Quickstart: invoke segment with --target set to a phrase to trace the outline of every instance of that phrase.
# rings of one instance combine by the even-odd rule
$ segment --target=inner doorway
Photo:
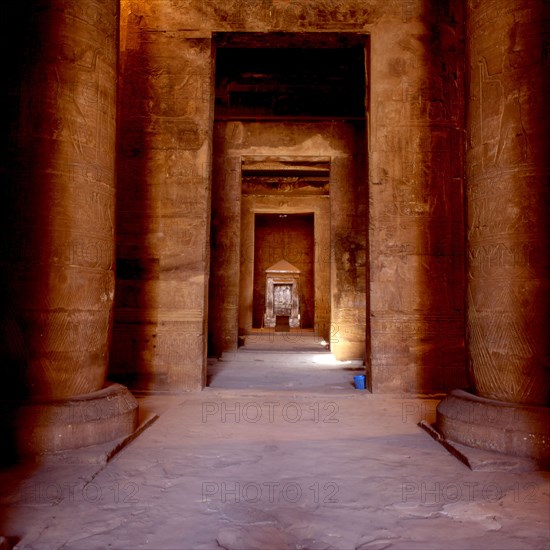
[[[266,270],[271,266],[282,260],[286,261],[296,267],[300,272],[298,293],[299,297],[299,319],[300,323],[298,329],[313,329],[315,308],[314,279],[314,216],[312,212],[303,214],[255,214],[254,243],[254,280],[252,329],[266,329],[264,320],[266,308]],[[286,285],[277,285],[276,289],[283,298]],[[285,316],[281,310],[280,315]]]
[[[266,269],[282,259],[296,266],[305,285],[300,290],[300,331],[311,330],[319,340],[327,342],[338,360],[362,358],[365,350],[366,324],[368,186],[366,134],[366,71],[368,64],[368,37],[355,34],[309,33],[218,33],[214,40],[216,98],[214,112],[209,304],[208,327],[210,358],[237,351],[246,334],[264,329]],[[261,257],[274,249],[279,251],[264,262]],[[308,260],[308,265],[301,266],[299,255]],[[281,286],[278,290],[284,299],[285,289]],[[299,241],[306,247],[297,250]]]

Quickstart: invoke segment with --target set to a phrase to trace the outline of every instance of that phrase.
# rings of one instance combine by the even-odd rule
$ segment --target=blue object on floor
[[[355,388],[358,389],[364,390],[365,388],[365,384],[366,376],[364,375],[356,375],[355,377],[354,375]]]

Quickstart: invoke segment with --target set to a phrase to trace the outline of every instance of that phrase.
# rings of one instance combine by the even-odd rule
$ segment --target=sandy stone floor
[[[155,423],[105,465],[86,464],[81,454],[57,464],[15,468],[1,473],[0,532],[20,549],[240,549],[352,550],[413,549],[550,549],[550,474],[541,472],[471,471],[418,427],[419,420],[433,421],[437,399],[380,396],[354,389],[352,381],[360,366],[355,363],[336,363],[328,353],[240,351],[210,364],[210,387],[201,392],[177,396],[152,396],[139,398],[143,412],[159,414]]]

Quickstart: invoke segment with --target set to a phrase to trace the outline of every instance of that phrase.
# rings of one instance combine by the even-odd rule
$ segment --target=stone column
[[[468,119],[467,176],[468,243],[467,326],[470,383],[473,395],[456,391],[440,403],[438,421],[441,431],[450,439],[476,447],[550,461],[550,292],[549,187],[550,161],[548,135],[550,128],[550,108],[547,100],[550,81],[550,4],[536,0],[469,0],[468,5],[467,29],[470,79]]]
[[[20,42],[23,67],[17,83],[19,100],[17,121],[11,129],[12,157],[8,172],[3,229],[9,243],[2,259],[3,285],[7,307],[4,312],[2,360],[14,389],[13,396],[24,401],[17,414],[19,447],[25,452],[57,451],[109,441],[133,432],[137,421],[137,403],[125,387],[116,384],[106,385],[112,310],[115,283],[114,251],[115,154],[118,6],[117,0],[45,0],[33,3],[26,14]]]

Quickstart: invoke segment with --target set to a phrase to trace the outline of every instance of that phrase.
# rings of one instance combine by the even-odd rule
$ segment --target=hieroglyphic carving
[[[420,11],[421,5],[415,0],[401,0],[402,20],[405,24],[409,22],[420,15]]]
[[[367,3],[343,2],[336,0],[324,0],[314,3],[297,0],[238,0],[231,4],[208,3],[203,9],[206,13],[203,15],[210,24],[216,26],[221,25],[239,29],[255,24],[263,29],[267,28],[272,31],[282,31],[312,29],[360,29],[366,24],[375,22],[381,17],[382,7],[376,2]]]
[[[80,237],[76,234],[73,238],[53,248],[50,258],[53,263],[65,263],[72,266],[77,266],[96,269],[112,269],[114,264],[114,255],[112,243],[112,239],[96,239],[90,238],[87,234]]]
[[[183,389],[200,388],[204,382],[201,375],[202,369],[197,369],[197,365],[201,365],[205,353],[204,336],[200,330],[193,330],[190,326],[185,329],[171,332],[164,330],[158,333],[156,346],[157,350],[154,361],[160,369],[167,369],[167,389]]]
[[[431,391],[449,377],[444,375],[446,367],[464,370],[463,276],[460,269],[464,261],[463,226],[463,163],[459,152],[463,146],[463,78],[462,13],[458,4],[434,4],[426,11],[419,2],[395,2],[394,16],[417,30],[408,34],[403,25],[394,39],[384,41],[383,49],[373,37],[373,67],[378,84],[372,84],[373,122],[369,163],[371,179],[370,224],[370,305],[373,313],[371,331],[373,383],[377,388],[403,389]],[[414,327],[402,343],[386,332],[389,326],[377,327],[381,316],[394,327],[406,322],[410,316],[418,316]],[[447,338],[433,330],[432,318],[454,324],[454,330]],[[432,17],[437,25],[428,23]],[[375,385],[376,376],[381,385]]]
[[[19,184],[10,191],[21,211],[15,221],[17,240],[23,247],[12,272],[7,286],[14,289],[13,307],[33,352],[21,359],[27,367],[30,395],[54,399],[97,390],[104,384],[107,367],[110,317],[114,294],[114,211],[116,52],[117,2],[109,0],[98,2],[93,0],[73,1],[53,0],[31,8],[30,27],[20,30],[31,38],[25,46],[26,68],[22,73],[20,118],[16,137],[20,156],[12,181]]]
[[[506,163],[524,162],[528,157],[529,151],[529,140],[522,119],[519,90],[510,93],[505,90],[502,79],[502,75],[490,75],[486,59],[479,58],[479,96],[481,105],[479,113],[479,124],[482,142],[486,147],[490,147],[490,154],[483,158],[492,164],[502,165],[504,158]]]
[[[203,103],[208,103],[210,100],[211,89],[212,85],[210,73],[195,73],[181,76],[176,86],[175,94],[176,102],[191,100]]]
[[[543,193],[541,197],[533,193],[528,193],[512,195],[497,187],[493,191],[501,191],[500,197],[490,190],[492,189],[485,187],[483,193],[479,192],[479,186],[476,194],[471,197],[468,235],[471,240],[477,242],[479,238],[498,240],[504,235],[516,234],[525,236],[530,235],[536,236],[538,232],[537,221],[532,212],[539,212],[541,199],[546,201],[548,193]],[[533,178],[525,178],[526,182],[533,181]],[[503,204],[507,205],[504,213]],[[503,182],[509,178],[503,177]]]
[[[99,1],[89,1],[84,3],[75,1],[67,3],[64,14],[67,17],[91,26],[97,30],[108,40],[114,44],[117,30],[117,15],[118,11],[115,3],[98,0]]]
[[[208,104],[211,84],[211,77],[209,73],[171,74],[166,72],[166,68],[161,66],[152,68],[144,75],[148,83],[149,97],[145,106],[150,113],[156,116],[172,118],[177,117],[191,118],[195,116]]]
[[[480,282],[499,279],[509,279],[517,282],[521,279],[538,278],[537,273],[544,268],[546,243],[538,238],[536,233],[524,234],[518,231],[517,238],[513,238],[514,233],[487,234],[480,230],[478,234],[471,239],[468,253],[469,263],[469,276],[471,280]]]
[[[149,325],[159,331],[156,351],[140,361],[140,368],[145,369],[159,388],[180,390],[198,388],[205,360],[205,348],[194,341],[204,339],[207,274],[209,257],[210,154],[212,146],[210,139],[212,87],[212,57],[210,39],[197,37],[193,32],[170,30],[157,33],[135,23],[136,27],[131,49],[121,52],[125,70],[119,106],[121,115],[121,155],[124,160],[119,171],[120,203],[123,216],[119,215],[121,260],[130,263],[149,258],[157,267],[154,279],[124,281],[120,288],[127,307],[118,308],[115,317],[115,336],[130,338],[126,325],[132,323],[143,333]],[[191,18],[210,9],[197,3],[175,0],[158,8],[163,12],[184,13]],[[126,362],[125,355],[121,353],[115,359]],[[120,369],[135,369],[131,365],[123,364]],[[152,16],[146,21],[154,26],[155,22]],[[152,366],[141,365],[151,359]],[[149,384],[145,378],[137,384]]]
[[[282,193],[296,195],[328,195],[329,191],[329,185],[328,180],[324,178],[302,177],[262,177],[261,178],[249,177],[243,178],[243,194],[273,194],[277,195]]]
[[[470,165],[470,184],[468,188],[468,281],[468,329],[470,337],[470,374],[477,393],[486,397],[512,402],[543,404],[549,399],[546,391],[550,378],[543,366],[548,355],[547,338],[543,334],[548,324],[548,246],[547,231],[549,195],[541,162],[540,148],[546,137],[542,80],[545,68],[544,37],[548,30],[538,22],[544,18],[536,15],[542,7],[539,2],[531,2],[532,12],[509,3],[497,2],[472,6],[469,22],[473,69],[472,82],[470,132],[473,137],[467,158]]]
[[[201,132],[197,123],[192,120],[176,120],[164,117],[151,120],[146,133],[142,139],[147,143],[149,143],[151,148],[164,151],[181,149],[188,150],[197,150],[202,146],[205,136]]]
[[[184,216],[196,214],[200,209],[204,203],[204,197],[206,192],[208,183],[203,176],[179,176],[170,178],[166,180],[166,184],[159,189],[158,199],[162,214],[166,216]],[[193,195],[189,192],[193,188]]]

